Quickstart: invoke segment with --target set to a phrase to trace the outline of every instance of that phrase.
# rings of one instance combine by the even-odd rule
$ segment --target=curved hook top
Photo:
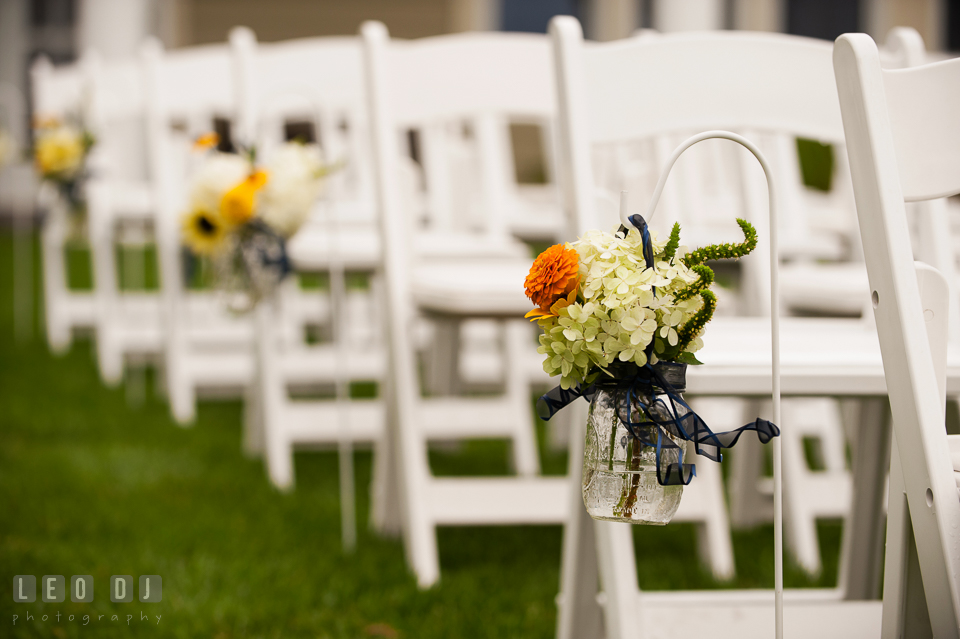
[[[655,189],[645,216],[647,223],[651,223],[670,172],[682,153],[695,144],[704,140],[717,138],[730,140],[736,142],[750,151],[756,158],[763,169],[766,178],[770,203],[770,213],[772,220],[775,216],[773,174],[765,157],[756,145],[746,138],[733,132],[718,130],[701,132],[689,138],[677,147],[665,165]],[[620,215],[621,223],[629,229],[633,226],[629,219],[625,202],[626,198],[626,192],[621,192]]]

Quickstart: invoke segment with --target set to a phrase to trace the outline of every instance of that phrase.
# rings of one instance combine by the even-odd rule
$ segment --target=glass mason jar
[[[658,483],[656,449],[635,438],[617,415],[617,403],[625,393],[623,389],[600,388],[592,400],[588,416],[582,475],[582,497],[587,510],[593,519],[641,524],[666,525],[679,507],[683,485],[664,486]],[[631,422],[648,421],[641,412],[640,405],[653,406],[652,413],[659,419],[670,419],[663,404],[654,404],[654,399],[662,394],[662,389],[653,384],[651,394],[637,393],[630,407]],[[679,395],[684,390],[686,365],[660,361],[655,368]],[[688,443],[670,433],[664,433],[673,443],[682,448],[661,448],[661,467],[665,470],[668,464],[679,463],[679,452]],[[650,425],[637,427],[648,441],[657,442],[657,426]],[[669,407],[669,400],[664,396],[664,403]],[[678,411],[686,411],[679,405]]]

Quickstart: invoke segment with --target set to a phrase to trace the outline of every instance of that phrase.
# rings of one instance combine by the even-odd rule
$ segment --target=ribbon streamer
[[[695,465],[683,463],[683,449],[675,444],[667,435],[694,443],[696,453],[718,463],[722,458],[720,449],[733,447],[744,432],[755,431],[761,443],[766,443],[780,434],[779,428],[770,421],[758,417],[754,422],[730,431],[714,433],[704,421],[683,399],[679,390],[666,380],[658,368],[664,366],[682,366],[685,373],[686,364],[662,362],[656,365],[635,366],[632,374],[623,375],[623,366],[618,368],[616,377],[597,380],[591,384],[567,389],[558,386],[544,394],[537,402],[537,412],[541,419],[548,420],[557,412],[581,396],[591,402],[600,389],[613,390],[616,394],[617,417],[633,438],[656,449],[657,477],[659,485],[688,485],[695,475]],[[664,465],[661,452],[678,448],[678,462]],[[633,406],[638,408],[639,418],[636,422],[631,415]],[[645,427],[654,426],[656,440],[652,438]]]

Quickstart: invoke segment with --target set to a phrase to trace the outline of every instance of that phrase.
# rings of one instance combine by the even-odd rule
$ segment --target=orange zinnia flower
[[[565,245],[558,244],[550,247],[536,259],[525,281],[525,293],[539,308],[525,315],[534,319],[556,315],[551,309],[557,301],[574,296],[579,284],[579,263],[577,251]]]

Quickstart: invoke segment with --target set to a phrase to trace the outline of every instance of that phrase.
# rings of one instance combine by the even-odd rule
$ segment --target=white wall
[[[135,55],[145,37],[156,31],[156,17],[152,0],[80,0],[77,30],[79,54],[90,48],[96,50],[105,58],[116,58]]]

